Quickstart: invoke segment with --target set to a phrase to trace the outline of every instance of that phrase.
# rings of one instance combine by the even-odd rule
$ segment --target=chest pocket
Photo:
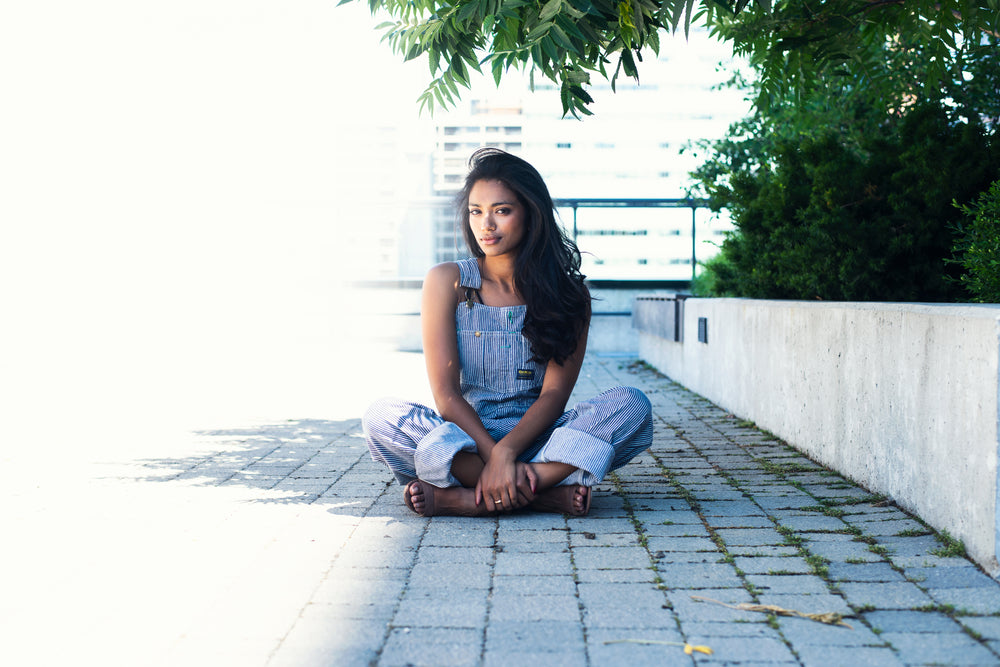
[[[536,394],[542,383],[545,368],[531,360],[532,354],[529,342],[518,331],[478,331],[461,329],[457,332],[463,383],[497,394],[508,396]]]

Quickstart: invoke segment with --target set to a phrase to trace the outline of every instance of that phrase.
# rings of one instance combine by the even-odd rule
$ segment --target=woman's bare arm
[[[430,387],[438,413],[447,421],[455,423],[476,442],[481,456],[488,455],[495,443],[472,406],[462,396],[460,388],[460,366],[455,319],[455,311],[459,301],[460,271],[455,263],[445,263],[433,267],[425,278],[422,292],[421,321],[423,347]]]

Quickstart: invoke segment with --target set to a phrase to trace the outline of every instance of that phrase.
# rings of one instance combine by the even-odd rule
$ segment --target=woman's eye
[[[506,208],[502,208],[497,210],[498,215],[507,215],[510,213],[510,209]]]
[[[472,209],[474,210],[470,210],[470,216],[475,216],[480,215],[481,212],[478,210]]]

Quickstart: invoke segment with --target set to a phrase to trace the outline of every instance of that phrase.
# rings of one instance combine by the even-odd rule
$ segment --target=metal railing
[[[698,208],[707,208],[708,200],[691,198],[559,198],[554,200],[555,208],[569,208],[573,211],[572,234],[573,241],[577,242],[579,234],[578,225],[578,209],[583,208],[689,208],[691,212],[691,280],[695,280],[697,267],[697,240],[696,213]]]

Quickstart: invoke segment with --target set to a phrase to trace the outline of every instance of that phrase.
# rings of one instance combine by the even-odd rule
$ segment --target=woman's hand
[[[476,504],[483,502],[488,510],[508,511],[526,506],[534,499],[534,490],[537,484],[537,476],[528,464],[518,462],[513,454],[500,447],[495,447],[477,482],[475,493]]]
[[[529,505],[534,501],[538,482],[538,476],[531,464],[517,461],[515,464],[519,503],[518,507],[523,507]]]

